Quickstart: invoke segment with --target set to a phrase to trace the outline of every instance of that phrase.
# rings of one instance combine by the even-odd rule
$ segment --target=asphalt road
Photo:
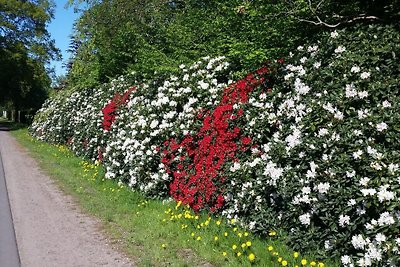
[[[10,207],[9,202],[7,189],[4,172],[2,161],[1,150],[0,152],[0,266],[15,267],[20,267],[20,262],[19,255],[15,235],[12,216]]]
[[[118,251],[102,231],[100,222],[82,212],[71,197],[66,195],[60,191],[54,182],[39,169],[38,165],[16,141],[8,132],[0,130],[0,151],[3,162],[0,174],[0,267],[7,267],[19,266],[19,261],[22,267],[93,267],[104,266],[121,267],[134,266],[131,260]]]

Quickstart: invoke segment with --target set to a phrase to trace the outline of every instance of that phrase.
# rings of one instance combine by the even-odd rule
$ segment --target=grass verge
[[[38,161],[41,168],[56,181],[60,188],[66,193],[72,195],[85,212],[95,216],[103,222],[104,228],[113,241],[140,266],[294,266],[339,266],[333,261],[316,261],[314,255],[304,255],[293,251],[285,245],[284,235],[273,230],[268,233],[268,238],[260,239],[243,230],[233,221],[216,217],[211,217],[207,214],[195,214],[186,207],[171,201],[146,200],[140,192],[136,192],[114,181],[104,179],[104,174],[101,168],[77,157],[64,146],[51,145],[34,139],[29,136],[26,129],[19,129],[11,132],[20,144],[29,150],[30,155]]]

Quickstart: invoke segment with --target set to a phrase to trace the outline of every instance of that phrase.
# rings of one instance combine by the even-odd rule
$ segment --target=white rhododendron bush
[[[188,67],[182,65],[179,73],[166,78],[157,77],[147,81],[137,81],[134,74],[121,77],[99,88],[67,93],[48,100],[37,114],[30,130],[33,135],[45,141],[68,144],[76,153],[101,162],[105,169],[107,178],[119,180],[151,197],[172,197],[189,205],[196,210],[209,210],[237,220],[249,229],[262,235],[273,229],[285,229],[294,249],[319,251],[321,258],[338,257],[344,266],[397,266],[400,262],[400,207],[398,198],[400,193],[400,100],[399,75],[400,37],[393,29],[370,25],[368,29],[338,30],[322,36],[316,44],[300,46],[288,58],[265,66],[236,82],[229,82],[228,65],[223,58],[205,58]]]

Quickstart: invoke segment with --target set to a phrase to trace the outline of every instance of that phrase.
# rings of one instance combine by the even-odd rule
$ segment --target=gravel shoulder
[[[22,267],[46,267],[63,266],[84,267],[107,266],[120,267],[136,266],[128,258],[114,248],[102,232],[100,223],[95,219],[82,213],[79,208],[74,204],[73,199],[60,191],[52,180],[41,172],[37,164],[8,132],[0,131],[0,152],[2,156],[6,183],[10,202],[16,237]]]

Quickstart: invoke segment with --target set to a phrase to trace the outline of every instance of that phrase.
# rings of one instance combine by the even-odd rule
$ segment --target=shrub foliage
[[[398,197],[400,190],[400,145],[398,136],[400,131],[400,91],[398,83],[399,72],[400,36],[397,29],[391,26],[370,25],[338,30],[322,35],[316,44],[300,46],[283,61],[269,64],[234,83],[229,80],[228,65],[223,58],[204,58],[188,67],[181,65],[179,73],[166,78],[156,76],[153,80],[138,81],[135,74],[127,75],[95,89],[82,90],[50,99],[37,114],[31,129],[32,134],[46,141],[69,144],[76,153],[103,162],[107,178],[120,180],[152,197],[173,197],[197,210],[206,209],[220,212],[229,218],[234,218],[253,231],[262,235],[272,229],[285,229],[294,248],[321,251],[321,257],[333,256],[341,259],[343,266],[395,266],[400,263],[400,211]]]

